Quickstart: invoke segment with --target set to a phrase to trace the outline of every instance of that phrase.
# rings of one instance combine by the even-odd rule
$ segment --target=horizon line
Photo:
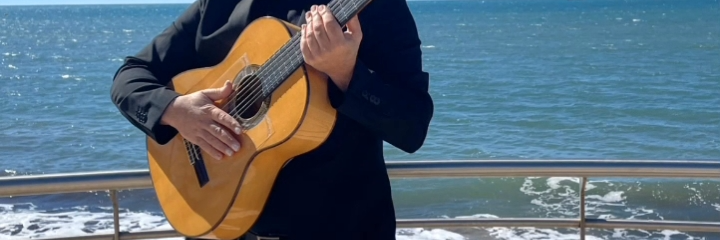
[[[3,6],[82,6],[105,5],[181,5],[183,4],[188,5],[193,3],[195,1],[183,1],[181,0],[176,2],[169,2],[165,1],[161,2],[128,2],[124,3],[120,2],[107,2],[85,3],[81,2],[77,3],[18,3],[0,3],[0,7]],[[409,2],[414,1],[476,1],[474,0],[405,0]]]
[[[148,3],[137,3],[131,2],[133,3],[56,3],[58,4],[50,3],[27,4],[4,4],[0,3],[0,6],[83,6],[104,5],[168,5],[193,4],[189,2],[176,2],[170,3],[166,2]]]

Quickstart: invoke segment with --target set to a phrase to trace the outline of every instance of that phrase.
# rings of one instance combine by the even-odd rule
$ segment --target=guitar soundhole
[[[239,98],[235,101],[235,105],[240,107],[240,109],[247,109],[240,113],[240,118],[244,120],[250,119],[256,116],[260,111],[263,105],[263,99],[261,96],[262,92],[260,87],[262,83],[259,82],[259,78],[253,75],[250,75],[241,81],[246,83],[242,85],[247,87],[239,90],[238,94]]]
[[[259,124],[262,119],[264,119],[270,104],[270,98],[263,97],[266,86],[262,78],[258,77],[255,73],[260,66],[255,65],[251,65],[242,70],[236,78],[234,82],[234,88],[236,92],[236,98],[229,103],[225,110],[228,112],[233,113],[233,115],[246,130]]]

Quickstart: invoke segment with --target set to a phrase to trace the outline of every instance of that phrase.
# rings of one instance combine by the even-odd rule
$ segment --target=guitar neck
[[[334,14],[337,20],[341,26],[346,24],[351,18],[359,13],[365,6],[371,2],[371,0],[332,0],[328,5],[328,6]]]
[[[282,47],[258,70],[257,75],[262,80],[263,88],[263,98],[267,98],[293,73],[304,63],[300,47],[300,32],[298,32]],[[339,24],[343,27],[353,17],[361,11],[372,0],[333,0],[327,5],[334,14]]]

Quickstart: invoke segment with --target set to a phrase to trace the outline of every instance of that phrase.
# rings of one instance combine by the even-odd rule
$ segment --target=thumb
[[[347,27],[347,32],[345,33],[349,38],[350,39],[359,42],[362,38],[362,31],[359,19],[357,15],[356,15],[348,21],[346,25]]]
[[[203,90],[203,94],[210,98],[211,100],[215,101],[223,99],[228,97],[233,92],[232,85],[230,81],[226,81],[223,86],[224,87],[207,89]]]

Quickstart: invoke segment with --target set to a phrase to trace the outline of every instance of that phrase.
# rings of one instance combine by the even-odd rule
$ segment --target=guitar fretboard
[[[304,62],[300,48],[300,33],[298,32],[274,55],[258,70],[257,76],[261,79],[262,89],[262,94],[263,100],[267,98],[294,72],[301,66]],[[327,5],[334,14],[340,25],[343,26],[365,6],[372,0],[333,0]]]

